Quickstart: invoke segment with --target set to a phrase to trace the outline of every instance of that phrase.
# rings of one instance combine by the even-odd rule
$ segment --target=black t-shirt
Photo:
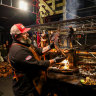
[[[19,45],[15,43],[16,44],[12,44],[12,45],[9,52],[9,58],[12,65],[14,69],[15,69],[17,73],[22,73],[29,74],[33,75],[34,73],[36,76],[36,72],[38,74],[39,71],[42,70],[46,70],[49,66],[50,63],[49,60],[44,60],[46,61],[42,60],[39,60],[41,61],[36,60],[33,54],[33,53],[30,52],[29,49],[23,46]],[[38,48],[35,47],[35,51],[40,55],[42,54],[42,49]]]

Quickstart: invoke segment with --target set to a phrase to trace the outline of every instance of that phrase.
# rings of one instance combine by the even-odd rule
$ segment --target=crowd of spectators
[[[2,44],[0,44],[0,62],[2,62],[6,61],[9,50],[10,46],[8,40],[4,43]]]

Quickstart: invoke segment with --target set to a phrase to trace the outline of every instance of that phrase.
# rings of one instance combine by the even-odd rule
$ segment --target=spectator
[[[6,42],[7,54],[8,54],[10,46],[8,40]]]
[[[0,45],[0,62],[3,62],[4,60],[2,56],[1,55],[2,45]]]
[[[2,51],[1,49],[1,54],[3,58],[6,56],[7,56],[7,51],[6,44],[3,44]]]

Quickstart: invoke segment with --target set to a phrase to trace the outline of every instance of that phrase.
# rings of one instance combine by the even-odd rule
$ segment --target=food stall
[[[90,40],[94,39],[96,38],[89,38],[90,34],[91,34],[95,35],[92,37],[96,36],[94,32],[96,32],[96,26],[95,22],[93,23],[93,18],[96,22],[96,17],[90,17],[86,18],[82,18],[74,20],[61,22],[55,22],[43,25],[40,25],[41,29],[47,28],[47,30],[51,28],[52,31],[52,27],[55,30],[54,27],[57,28],[59,27],[60,30],[56,29],[57,31],[53,31],[58,33],[57,37],[53,37],[56,39],[55,42],[55,49],[50,50],[50,51],[45,54],[44,53],[44,58],[50,60],[48,59],[52,59],[57,56],[64,56],[66,57],[62,62],[56,63],[49,67],[46,73],[47,75],[47,85],[45,86],[45,90],[47,90],[48,96],[86,96],[95,96],[96,90],[96,50],[91,49],[89,48],[93,45],[95,45],[95,42]],[[74,31],[74,38],[73,36],[74,41],[73,42],[69,40],[68,41],[67,35],[68,37],[68,32],[69,30],[67,29],[70,24],[73,25]],[[92,19],[92,22],[92,23],[89,23],[86,21],[90,21],[91,22]],[[72,43],[75,41],[75,42],[73,45]],[[91,27],[91,24],[93,24],[93,25]],[[83,21],[83,22],[80,21],[84,20]],[[91,44],[89,44],[90,41]],[[56,25],[57,23],[57,27]],[[59,40],[58,38],[59,36]]]

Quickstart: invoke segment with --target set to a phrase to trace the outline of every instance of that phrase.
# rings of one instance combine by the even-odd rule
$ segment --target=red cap
[[[25,28],[23,24],[19,23],[20,24],[15,24],[11,27],[10,34],[12,35],[16,35],[27,32],[32,28]]]

